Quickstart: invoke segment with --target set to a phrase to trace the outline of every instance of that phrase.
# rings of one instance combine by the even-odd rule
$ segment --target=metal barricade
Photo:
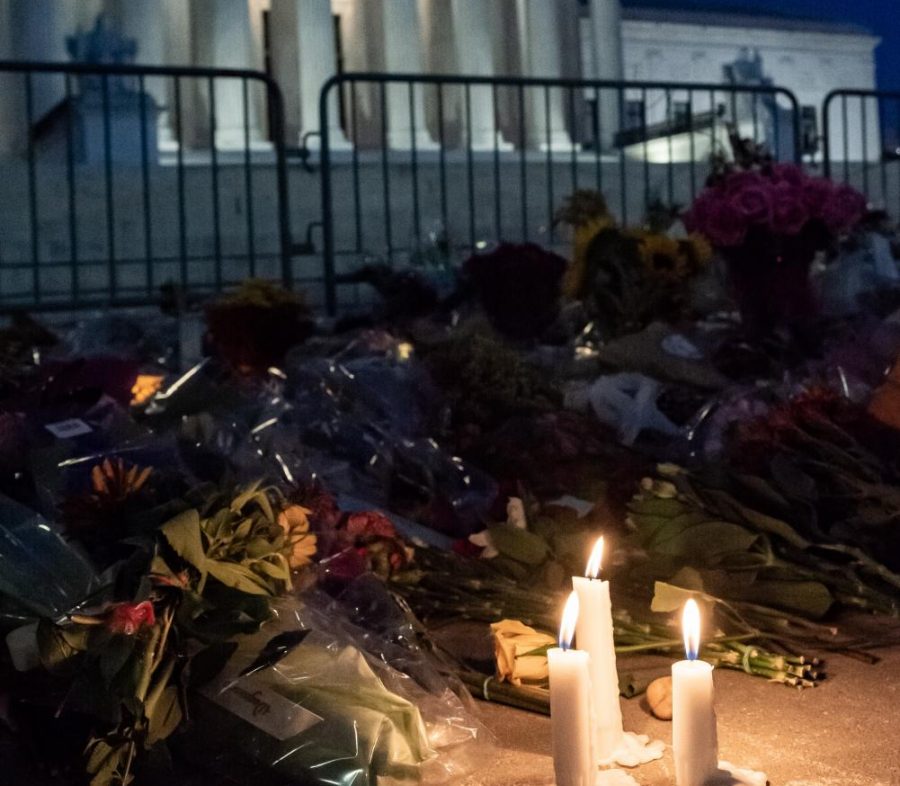
[[[896,219],[900,217],[900,119],[900,92],[854,89],[842,89],[829,92],[822,105],[823,165],[825,175],[837,181],[850,184],[862,191],[874,207],[884,209]],[[889,148],[887,140],[893,138],[893,149]]]
[[[248,70],[0,61],[0,93],[6,106],[0,129],[0,309],[69,309],[93,306],[146,304],[158,300],[162,285],[199,293],[218,291],[249,276],[276,278],[291,286],[291,245],[282,97],[277,84],[264,74]]]
[[[446,236],[446,243],[462,252],[494,242],[537,240],[552,247],[560,240],[552,218],[562,198],[579,188],[595,188],[604,194],[613,213],[624,222],[640,222],[650,204],[687,205],[703,184],[712,157],[728,148],[730,132],[766,145],[782,160],[801,161],[800,110],[793,93],[775,86],[610,81],[418,74],[342,73],[327,81],[320,94],[321,167],[324,295],[328,312],[335,313],[341,304],[338,292],[339,275],[369,256],[400,264],[416,254],[428,232]]]

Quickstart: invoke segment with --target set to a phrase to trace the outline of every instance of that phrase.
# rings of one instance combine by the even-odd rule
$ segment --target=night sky
[[[693,2],[686,0],[622,0],[625,6],[650,5],[654,7],[724,9],[761,12],[782,15],[851,23],[861,25],[883,39],[877,51],[878,61],[878,86],[882,89],[900,90],[900,0],[700,0]]]

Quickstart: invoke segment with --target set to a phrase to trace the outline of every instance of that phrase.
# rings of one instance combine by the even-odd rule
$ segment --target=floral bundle
[[[558,314],[562,280],[566,269],[566,260],[534,243],[512,244],[504,243],[489,253],[472,255],[465,263],[464,274],[472,283],[493,326],[502,334],[512,339],[522,340],[535,338],[552,325]]]
[[[795,236],[813,228],[820,237],[835,238],[849,231],[862,217],[866,208],[866,200],[862,194],[847,184],[836,185],[826,178],[810,176],[795,164],[775,164],[747,170],[731,170],[714,177],[708,187],[701,192],[685,216],[685,222],[689,229],[704,234],[716,247],[725,248],[741,246],[751,233],[766,233],[773,236]]]

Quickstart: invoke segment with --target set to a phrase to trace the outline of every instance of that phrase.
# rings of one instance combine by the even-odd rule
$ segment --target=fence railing
[[[852,185],[864,193],[872,205],[883,209],[896,218],[900,217],[900,154],[896,148],[900,135],[900,92],[853,89],[843,89],[830,92],[822,104],[823,165],[825,176]],[[889,150],[888,140],[893,140],[895,150]]]
[[[792,93],[780,87],[662,82],[629,83],[591,80],[415,74],[342,73],[325,83],[320,98],[323,271],[326,306],[331,314],[338,310],[340,274],[370,255],[394,263],[416,257],[427,231],[434,228],[462,251],[500,240],[538,240],[551,246],[558,241],[553,216],[562,198],[582,187],[602,191],[614,213],[623,221],[638,221],[651,203],[687,204],[702,186],[713,154],[727,149],[730,131],[768,146],[780,160],[801,160],[800,106]],[[336,117],[343,117],[343,128],[336,127]]]
[[[261,72],[225,69],[20,62],[0,62],[0,308],[68,309],[96,305],[142,304],[157,300],[163,283],[194,292],[217,291],[248,276],[257,275],[291,281],[291,246],[282,98],[277,84]]]

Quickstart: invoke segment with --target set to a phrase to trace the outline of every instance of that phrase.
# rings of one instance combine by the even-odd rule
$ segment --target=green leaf
[[[161,531],[166,540],[174,551],[184,560],[200,572],[201,576],[205,576],[207,569],[207,559],[202,540],[199,515],[197,511],[192,509],[184,512],[163,526]]]
[[[488,529],[495,548],[502,554],[527,565],[539,565],[545,560],[548,554],[548,543],[538,536],[525,530],[506,525],[499,525]]]
[[[162,692],[153,709],[152,713],[148,719],[148,727],[147,742],[149,747],[172,734],[181,722],[183,715],[179,699],[179,693],[177,687],[169,684]]]
[[[135,636],[115,635],[109,642],[99,657],[99,666],[101,675],[106,686],[108,687],[126,664],[133,653],[135,648]]]
[[[233,499],[230,505],[231,512],[236,513],[240,513],[243,509],[257,493],[262,480],[257,480],[244,489],[241,493]]]
[[[815,581],[794,581],[760,580],[753,583],[742,599],[755,604],[774,607],[793,612],[815,619],[823,617],[832,606],[834,599],[827,587],[822,583]]]
[[[48,620],[43,619],[39,622],[36,634],[39,657],[42,665],[46,670],[51,672],[63,669],[71,664],[74,658],[82,652],[77,648],[71,645],[60,628]]]
[[[666,529],[660,531],[648,549],[653,552],[690,559],[693,564],[709,565],[716,564],[724,555],[746,552],[756,543],[758,536],[742,527],[728,522],[718,521],[709,521],[680,530],[673,527],[674,532]]]
[[[242,565],[234,563],[210,560],[207,567],[210,574],[223,584],[239,591],[255,595],[273,595],[271,589],[265,584],[264,580],[257,576],[248,568]]]

